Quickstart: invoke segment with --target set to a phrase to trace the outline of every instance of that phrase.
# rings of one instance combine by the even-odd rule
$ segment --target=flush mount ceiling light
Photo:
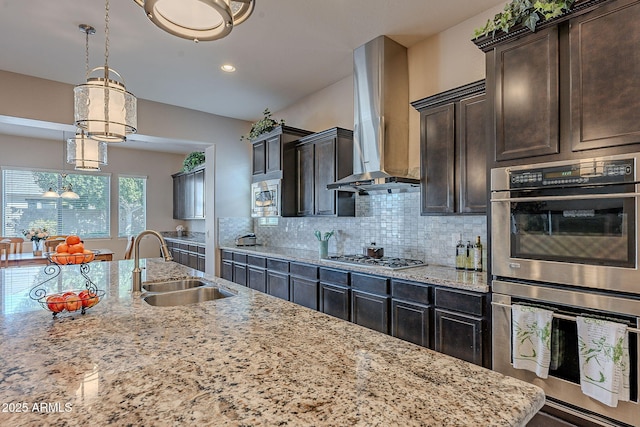
[[[96,31],[89,26],[81,25],[80,29],[86,33],[86,60],[87,68],[86,83],[74,87],[74,107],[75,125],[84,131],[88,137],[99,141],[110,142],[121,142],[126,140],[126,135],[137,132],[137,100],[135,96],[127,91],[123,79],[120,74],[108,67],[109,45],[109,0],[105,1],[105,61],[104,66],[88,71],[88,35]],[[94,73],[100,71],[99,75],[90,76]]]
[[[229,73],[235,72],[236,70],[236,69],[233,65],[229,64],[225,64],[220,67],[222,71]]]
[[[216,40],[224,37],[230,33],[234,26],[241,24],[252,14],[255,4],[255,0],[134,0],[139,6],[143,7],[148,18],[157,26],[170,34],[197,42]]]
[[[75,164],[75,170],[100,171],[100,167],[107,164],[107,142],[94,140],[86,137],[84,131],[79,131],[74,137],[67,140],[67,163]]]

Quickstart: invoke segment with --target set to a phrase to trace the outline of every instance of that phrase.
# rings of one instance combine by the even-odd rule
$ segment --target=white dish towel
[[[512,341],[513,357],[512,362],[514,368],[528,370],[536,373],[536,375],[542,378],[547,378],[551,356],[551,324],[553,316],[553,311],[535,307],[512,304]]]
[[[630,363],[628,345],[628,333],[626,325],[604,320],[577,316],[577,324],[580,370],[580,379],[581,389],[584,394],[611,407],[617,407],[618,401],[629,401],[629,373]]]

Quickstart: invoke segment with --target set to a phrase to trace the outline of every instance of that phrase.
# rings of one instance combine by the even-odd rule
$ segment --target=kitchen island
[[[170,307],[151,307],[130,292],[133,261],[91,263],[90,278],[107,293],[97,306],[90,308],[85,315],[64,313],[56,320],[27,295],[31,288],[46,279],[42,268],[0,269],[0,405],[0,424],[17,426],[32,425],[291,425],[442,426],[446,425],[523,426],[545,404],[542,389],[503,375],[211,276],[205,278],[235,295],[227,298],[188,306]],[[143,280],[150,281],[196,276],[203,274],[175,263],[146,259]],[[65,266],[60,276],[46,285],[49,293],[83,285],[76,266]]]

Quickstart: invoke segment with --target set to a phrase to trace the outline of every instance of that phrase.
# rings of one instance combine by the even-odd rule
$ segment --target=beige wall
[[[472,39],[474,29],[484,25],[487,20],[503,9],[504,2],[500,2],[497,6],[412,46],[408,50],[409,80],[409,100],[414,101],[469,83],[485,78],[485,66],[484,53],[473,44]],[[337,126],[353,129],[353,75],[342,80],[301,100],[297,103],[275,113],[273,117],[285,119],[287,124],[313,131],[319,131]],[[410,167],[419,167],[419,113],[409,105],[409,109]]]
[[[214,236],[218,217],[250,216],[250,163],[251,149],[249,143],[239,141],[240,136],[247,133],[251,123],[142,99],[138,99],[138,131],[134,138],[159,146],[176,141],[196,142],[206,146],[215,145],[215,160],[212,168],[216,178],[213,191],[207,190],[207,200],[214,199],[214,209],[207,212],[207,221],[190,221],[186,223],[188,229],[208,233]],[[0,122],[25,125],[26,122],[50,129],[73,131],[73,86],[66,84],[13,73],[0,70]],[[172,218],[172,189],[171,174],[180,170],[184,155],[166,155],[153,151],[119,148],[109,145],[109,163],[102,171],[114,174],[123,173],[148,175],[150,204],[148,212],[148,227],[164,231],[173,230],[176,223]],[[57,144],[43,140],[21,141],[33,147],[38,156],[30,156],[26,164],[23,155],[14,150],[16,138],[0,134],[0,164],[14,166],[24,165],[29,166],[60,169],[62,161],[61,142]],[[115,249],[119,243],[113,243]]]
[[[108,153],[108,165],[101,171],[111,175],[111,209],[110,216],[111,238],[101,239],[93,239],[85,241],[86,246],[91,249],[106,248],[114,251],[114,259],[122,259],[127,239],[117,237],[118,231],[118,178],[119,174],[143,176],[147,176],[147,228],[161,230],[172,230],[178,222],[172,219],[172,181],[171,174],[180,169],[184,155],[119,148],[110,145]],[[80,173],[73,171],[73,165],[63,164],[63,145],[61,132],[60,141],[47,140],[0,134],[0,167],[15,167],[53,170]],[[144,242],[141,248],[143,257],[158,256],[159,245],[155,242],[149,240]],[[24,245],[25,252],[31,250],[30,245]]]

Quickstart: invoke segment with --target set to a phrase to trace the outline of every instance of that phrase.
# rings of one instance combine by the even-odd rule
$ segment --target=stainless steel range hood
[[[412,172],[409,167],[409,135],[408,65],[406,48],[385,36],[379,37],[354,50],[354,157],[353,174],[327,186],[328,189],[359,192],[389,191],[419,191],[419,168]]]

